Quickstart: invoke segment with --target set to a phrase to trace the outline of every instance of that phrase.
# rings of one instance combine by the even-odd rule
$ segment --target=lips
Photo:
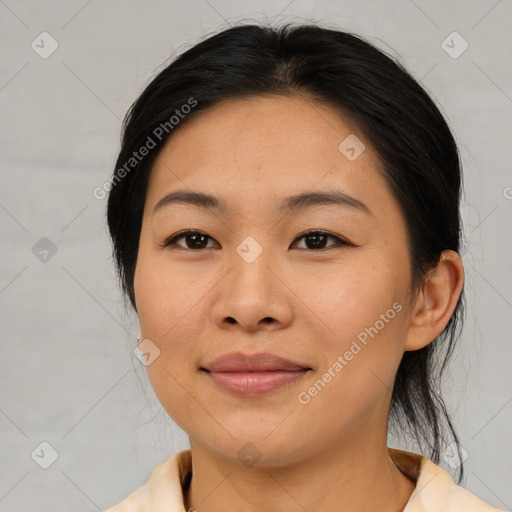
[[[298,371],[311,369],[309,366],[300,364],[269,353],[250,354],[246,354],[239,352],[235,352],[222,356],[216,359],[211,363],[201,368],[211,372],[258,372],[281,371]]]
[[[272,354],[264,353],[250,355],[237,352],[220,357],[204,367],[199,369],[215,384],[222,389],[240,397],[258,397],[287,386],[294,384],[312,369],[306,365],[294,362]]]

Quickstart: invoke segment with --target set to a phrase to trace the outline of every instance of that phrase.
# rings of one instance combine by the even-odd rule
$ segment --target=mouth
[[[198,369],[215,385],[232,394],[245,397],[256,397],[261,396],[296,383],[314,368],[270,354],[255,354],[251,355],[238,352],[222,356],[211,363]]]
[[[200,370],[215,384],[224,390],[236,395],[246,397],[256,397],[264,395],[295,383],[312,370],[305,369],[289,371],[285,370],[277,370],[258,372],[212,372],[201,368]]]

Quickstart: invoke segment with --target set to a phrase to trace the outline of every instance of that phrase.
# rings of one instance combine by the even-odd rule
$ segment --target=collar
[[[455,484],[449,474],[429,459],[417,454],[388,447],[388,454],[400,471],[415,483],[416,487],[409,500],[403,512],[503,512],[488,505],[471,493]],[[183,489],[189,484],[192,473],[192,464],[191,449],[178,451],[166,461],[155,468],[147,482],[129,495],[125,500],[104,512],[130,512],[166,510],[177,512],[186,512],[183,501]]]

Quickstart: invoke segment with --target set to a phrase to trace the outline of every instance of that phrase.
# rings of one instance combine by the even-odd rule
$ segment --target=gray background
[[[466,192],[462,207],[467,244],[463,252],[468,305],[467,324],[444,389],[468,458],[465,487],[500,509],[511,510],[511,435],[512,397],[509,368],[512,353],[509,322],[512,312],[512,176],[510,170],[510,146],[512,99],[510,0],[430,1],[251,0],[237,3],[226,0],[156,1],[149,2],[84,0],[39,2],[0,0],[0,106],[1,110],[0,273],[1,356],[0,361],[0,511],[69,511],[102,510],[122,499],[147,479],[152,469],[176,451],[189,447],[186,435],[168,419],[153,395],[144,368],[132,353],[138,333],[137,317],[124,312],[116,285],[104,217],[105,200],[96,200],[91,192],[109,178],[118,151],[121,120],[128,107],[163,64],[207,34],[236,22],[269,19],[273,22],[319,20],[359,33],[399,58],[436,99],[456,134],[465,168]],[[60,45],[53,54],[44,60],[30,46],[46,30]],[[470,46],[456,59],[443,50],[442,41],[457,30]],[[49,468],[43,469],[34,461],[48,462],[52,451],[39,444],[46,440],[59,454]],[[49,241],[38,242],[43,236],[51,240],[58,252],[39,253]],[[460,50],[461,40],[450,44]]]

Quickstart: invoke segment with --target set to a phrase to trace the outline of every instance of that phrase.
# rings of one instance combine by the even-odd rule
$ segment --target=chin
[[[212,437],[200,439],[199,442],[204,448],[220,457],[247,467],[274,468],[284,467],[295,463],[303,459],[308,453],[307,444],[301,443],[290,433],[278,435],[270,429],[259,432],[252,428],[251,432],[240,432],[230,431],[233,437],[223,431],[220,437]],[[195,443],[191,441],[193,449]]]

